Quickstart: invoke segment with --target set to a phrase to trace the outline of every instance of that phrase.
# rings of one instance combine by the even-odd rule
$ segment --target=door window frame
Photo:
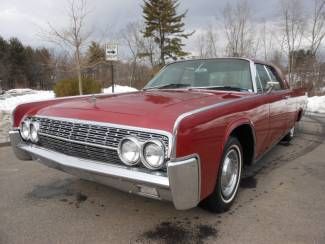
[[[258,81],[262,89],[261,93],[264,94],[266,93],[266,90],[262,85],[258,71],[256,65],[262,65],[267,74],[269,79],[269,81],[273,81],[269,72],[272,72],[276,79],[276,82],[279,82],[280,86],[281,89],[277,90],[273,90],[272,92],[280,92],[286,90],[287,90],[286,86],[285,86],[283,81],[278,74],[276,70],[271,66],[266,64],[260,63],[254,63],[256,74],[256,80],[255,78],[256,84]],[[257,87],[257,83],[256,86],[256,90],[258,93]],[[270,70],[270,71],[268,70],[269,68]]]

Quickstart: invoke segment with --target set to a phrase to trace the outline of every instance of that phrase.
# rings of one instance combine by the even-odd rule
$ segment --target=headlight
[[[152,169],[154,170],[159,169],[163,166],[165,159],[165,149],[164,145],[161,141],[157,140],[150,140],[143,144],[142,150],[141,153],[141,158],[143,163],[147,168]]]
[[[29,119],[27,119],[21,123],[20,133],[22,138],[25,140],[28,140],[30,136],[30,123]]]
[[[123,163],[127,164],[125,165],[133,166],[139,163],[140,159],[140,145],[137,139],[132,137],[126,137],[120,141],[118,148],[118,154]]]
[[[40,127],[38,122],[31,122],[30,125],[30,139],[33,143],[37,143],[39,140],[39,134],[38,136],[39,127]]]

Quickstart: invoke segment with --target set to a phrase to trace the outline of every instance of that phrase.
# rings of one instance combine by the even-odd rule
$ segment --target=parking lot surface
[[[166,243],[325,243],[325,117],[304,117],[298,129],[296,137],[289,145],[279,144],[273,149],[255,166],[246,171],[247,177],[242,181],[239,196],[229,213],[213,214],[198,208],[187,211],[176,211],[171,203],[162,202],[120,192],[98,184],[82,180],[31,161],[25,162],[17,160],[9,147],[0,147],[0,243]]]

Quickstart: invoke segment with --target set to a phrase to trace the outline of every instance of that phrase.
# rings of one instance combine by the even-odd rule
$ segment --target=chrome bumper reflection
[[[200,162],[196,157],[192,157],[181,160],[167,162],[167,173],[144,170],[137,168],[131,168],[118,165],[77,158],[53,151],[49,150],[30,144],[25,143],[21,138],[18,131],[10,131],[10,138],[13,149],[17,157],[22,160],[35,160],[45,165],[77,176],[89,180],[97,182],[128,192],[169,201],[173,202],[176,209],[183,210],[196,207],[200,200]],[[155,188],[157,192],[157,196],[151,196],[140,191],[144,187],[150,187]]]

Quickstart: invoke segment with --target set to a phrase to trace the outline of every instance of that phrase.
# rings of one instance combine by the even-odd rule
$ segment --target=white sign
[[[118,59],[118,44],[114,43],[107,43],[106,46],[106,60],[109,61],[117,61]]]

